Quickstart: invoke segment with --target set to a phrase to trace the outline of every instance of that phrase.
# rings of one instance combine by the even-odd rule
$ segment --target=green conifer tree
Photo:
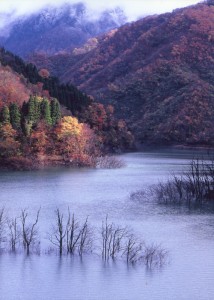
[[[16,103],[12,103],[9,108],[10,112],[10,122],[13,128],[16,129],[20,129],[21,125],[21,115],[20,110],[17,104]]]
[[[35,114],[35,122],[38,122],[41,118],[41,98],[39,98],[35,96],[34,98]]]
[[[23,132],[27,137],[30,136],[30,135],[32,131],[32,125],[33,127],[32,121],[30,121],[27,119],[25,119],[22,126],[23,127],[22,131],[23,129]]]
[[[50,104],[49,100],[45,98],[44,98],[41,103],[41,116],[45,121],[47,125],[52,125],[51,111]]]
[[[52,124],[55,125],[56,125],[61,118],[61,114],[60,105],[57,99],[53,99],[51,102],[51,110]]]
[[[38,97],[34,96],[30,96],[30,98],[28,102],[28,112],[27,117],[30,122],[32,122],[33,125],[37,123],[41,118],[41,101]]]
[[[6,105],[2,108],[1,115],[1,122],[5,124],[11,123],[10,122],[10,113],[9,109],[7,105]]]
[[[36,110],[35,101],[35,97],[31,96],[30,96],[30,98],[28,102],[28,112],[27,116],[28,120],[34,123],[36,122]]]

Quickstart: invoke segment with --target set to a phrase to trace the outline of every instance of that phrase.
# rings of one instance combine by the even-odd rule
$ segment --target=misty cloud
[[[129,20],[133,20],[140,16],[165,12],[170,11],[176,8],[181,7],[187,6],[198,2],[198,0],[143,0],[109,0],[106,2],[98,0],[86,0],[84,1],[90,9],[94,11],[95,14],[99,14],[99,12],[105,9],[113,8],[118,6],[122,8],[128,16]],[[66,2],[69,3],[76,3],[82,1],[68,0],[38,0],[34,1],[24,0],[0,0],[0,13],[14,13],[14,15],[20,15],[29,14],[42,8],[50,5],[53,6],[59,6]]]

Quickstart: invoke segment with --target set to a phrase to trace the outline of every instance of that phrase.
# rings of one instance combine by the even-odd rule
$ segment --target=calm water
[[[214,300],[214,215],[198,211],[192,212],[164,207],[147,201],[141,203],[132,201],[129,197],[130,193],[166,179],[170,172],[179,172],[184,168],[192,157],[192,153],[187,151],[155,151],[148,153],[138,153],[122,155],[127,164],[125,168],[116,170],[58,169],[35,172],[0,172],[0,207],[4,206],[11,215],[19,215],[22,208],[28,208],[33,214],[41,205],[40,232],[43,246],[47,243],[45,236],[54,219],[54,211],[57,207],[66,212],[68,206],[81,220],[88,216],[93,226],[100,227],[107,213],[110,220],[120,224],[130,226],[138,236],[148,242],[154,242],[161,243],[170,253],[170,262],[161,269],[147,270],[141,265],[134,267],[128,267],[122,262],[105,264],[96,256],[85,256],[82,262],[77,258],[64,257],[61,259],[55,255],[29,256],[4,254],[0,256],[0,300],[7,300],[19,299],[24,300],[71,300],[151,300],[155,299],[178,300]]]

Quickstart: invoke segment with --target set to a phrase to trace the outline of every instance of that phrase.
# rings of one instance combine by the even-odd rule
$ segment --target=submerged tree
[[[91,237],[92,237],[92,231],[89,226],[88,221],[88,216],[85,221],[81,227],[80,232],[80,237],[78,245],[78,252],[80,257],[82,257],[84,253],[90,251],[92,249],[93,241]]]
[[[61,256],[63,252],[64,244],[65,239],[67,230],[67,223],[64,223],[64,217],[63,215],[58,208],[57,208],[55,212],[56,218],[56,223],[53,227],[52,233],[49,236],[49,238],[50,242],[58,247],[60,256]]]
[[[2,243],[6,241],[5,224],[6,224],[5,213],[4,208],[0,209],[0,251],[1,249]]]
[[[159,267],[165,264],[167,256],[167,251],[159,245],[152,244],[148,245],[141,241],[129,230],[125,227],[120,227],[120,226],[108,221],[108,216],[102,224],[102,227],[100,228],[98,237],[94,234],[95,232],[90,225],[87,217],[82,223],[76,219],[74,214],[71,215],[69,208],[68,211],[68,219],[64,218],[63,213],[57,208],[55,212],[55,223],[52,229],[48,234],[49,241],[56,246],[60,254],[79,255],[82,260],[84,253],[94,253],[100,255],[105,262],[111,259],[115,261],[118,258],[124,258],[127,264],[144,263],[148,268]],[[40,212],[40,208],[37,212],[35,220],[31,222],[28,211],[26,209],[22,210],[19,218],[9,218],[5,213],[4,209],[0,209],[0,250],[5,250],[6,241],[8,243],[10,251],[16,252],[20,243],[22,242],[27,255],[40,251],[40,242],[38,238],[38,225]],[[21,228],[19,224],[19,219],[21,222]],[[99,252],[95,251],[99,248]],[[48,253],[53,250],[52,248]]]
[[[20,239],[21,233],[20,229],[18,225],[18,219],[15,217],[14,219],[8,220],[7,219],[7,223],[9,231],[9,241],[11,249],[14,253],[16,250],[17,244],[19,243]]]
[[[161,182],[157,185],[153,186],[151,190],[153,195],[159,202],[167,204],[182,204],[182,203],[190,205],[193,204],[202,205],[207,202],[214,199],[214,159],[210,158],[206,160],[198,160],[200,159],[192,160],[189,164],[188,169],[184,171],[181,175],[174,175],[169,179],[165,182]]]
[[[120,255],[121,250],[123,250],[123,241],[124,237],[128,234],[126,228],[122,228],[118,226],[117,226],[113,223],[109,223],[108,220],[108,216],[106,216],[105,222],[102,223],[101,235],[102,239],[102,256],[103,260],[107,261],[110,257],[114,260],[119,253]]]
[[[167,250],[163,248],[159,245],[153,244],[149,245],[146,245],[143,252],[142,258],[146,266],[151,269],[153,267],[159,267],[163,266],[166,262],[166,258],[168,254]]]
[[[26,250],[26,251],[29,256],[30,251],[30,247],[36,244],[38,236],[37,224],[39,219],[40,209],[37,212],[35,221],[32,224],[30,223],[27,224],[27,220],[29,215],[26,209],[22,210],[20,218],[21,218],[22,230],[23,245]]]
[[[68,210],[69,215],[68,219],[66,235],[67,253],[74,254],[76,249],[77,249],[81,234],[80,228],[80,224],[79,223],[76,219],[74,214],[73,213],[71,217],[70,210]]]
[[[49,236],[49,239],[52,244],[58,247],[60,256],[63,254],[63,250],[66,244],[67,253],[73,255],[76,250],[81,258],[84,253],[89,251],[92,247],[92,241],[91,237],[92,233],[88,223],[88,217],[82,225],[75,219],[74,213],[71,218],[70,210],[68,208],[68,220],[64,219],[64,216],[57,207],[55,212],[56,218],[56,223],[53,227],[52,232]]]
[[[129,234],[126,240],[126,241],[123,254],[125,256],[127,264],[131,263],[133,264],[140,260],[142,253],[142,243],[138,241],[136,237],[132,234]]]

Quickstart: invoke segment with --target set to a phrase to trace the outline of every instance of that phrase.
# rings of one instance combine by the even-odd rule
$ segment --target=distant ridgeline
[[[35,66],[31,64],[26,64],[18,57],[0,48],[0,162],[0,166],[9,168],[24,169],[38,168],[42,165],[58,165],[63,164],[83,166],[92,166],[95,162],[95,158],[105,152],[123,150],[132,147],[133,143],[133,139],[132,134],[128,131],[125,121],[114,119],[114,110],[112,106],[105,106],[95,102],[89,97],[70,84],[60,84],[56,78],[50,77],[48,71],[44,69],[38,72]]]

